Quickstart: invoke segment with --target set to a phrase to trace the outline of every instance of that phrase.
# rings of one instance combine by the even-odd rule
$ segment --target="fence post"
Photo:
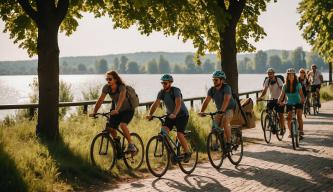
[[[256,92],[256,99],[258,99],[259,93],[260,92]]]
[[[83,110],[83,114],[87,114],[88,109],[88,105],[84,105]]]
[[[31,107],[30,109],[29,107],[29,114],[30,120],[32,120],[34,116],[35,108]]]
[[[193,100],[190,100],[190,104],[191,108],[193,108],[194,102]]]
[[[249,94],[247,92],[246,97],[247,98],[249,98]]]

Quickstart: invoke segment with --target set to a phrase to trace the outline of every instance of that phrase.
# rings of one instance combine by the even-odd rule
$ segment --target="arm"
[[[114,111],[116,111],[118,113],[126,97],[126,89],[122,90],[121,90],[119,94],[119,97],[116,107]]]
[[[323,78],[322,73],[319,78],[320,78],[321,83],[325,82],[323,80]]]
[[[104,93],[102,93],[96,103],[92,114],[90,114],[90,116],[94,116],[97,112],[102,104],[106,96],[106,94]]]
[[[160,99],[156,99],[150,108],[149,113],[148,117],[149,116],[152,116],[154,113],[156,109],[160,104]]]
[[[285,93],[283,89],[282,89],[281,93],[278,99],[278,103],[282,105],[282,102],[285,97]]]
[[[211,98],[212,97],[208,96],[204,99],[200,112],[204,112],[206,109],[208,105],[211,100]]]
[[[179,113],[181,105],[181,97],[176,97],[175,100],[175,108],[173,112],[173,113],[176,117],[178,113]]]
[[[260,98],[259,96],[258,100],[262,99],[262,97],[266,95],[268,87],[269,86],[265,86],[262,92],[261,93]]]
[[[220,110],[223,112],[225,112],[227,108],[231,98],[231,95],[229,94],[225,94],[224,97],[224,101]]]
[[[302,87],[299,88],[299,92],[301,99],[301,103],[303,104],[305,100],[304,93],[303,95]]]

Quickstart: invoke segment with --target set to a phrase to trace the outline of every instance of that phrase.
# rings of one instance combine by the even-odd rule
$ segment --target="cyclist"
[[[214,85],[214,86],[209,89],[206,98],[205,98],[200,111],[198,115],[202,116],[202,114],[206,109],[212,98],[215,103],[216,109],[221,112],[221,114],[217,114],[214,118],[214,120],[219,126],[224,128],[224,132],[226,137],[225,139],[226,139],[227,152],[231,150],[231,127],[230,123],[233,117],[234,111],[236,106],[236,102],[232,96],[232,91],[230,86],[226,82],[226,76],[224,72],[222,71],[216,71],[212,73],[212,78]]]
[[[311,67],[312,70],[309,73],[309,77],[311,85],[311,93],[316,94],[317,96],[317,102],[319,107],[321,107],[320,98],[320,91],[321,85],[323,82],[323,78],[322,74],[318,69],[317,71],[317,66],[314,64],[312,64]]]
[[[177,136],[184,150],[184,157],[183,161],[188,162],[191,156],[184,133],[189,118],[189,114],[187,109],[182,98],[181,90],[179,88],[172,86],[173,81],[173,77],[168,74],[164,74],[161,78],[161,83],[163,87],[159,92],[156,99],[150,108],[149,113],[146,117],[146,119],[151,120],[154,113],[156,109],[160,104],[161,99],[164,103],[167,111],[168,116],[166,118],[165,125],[163,125],[163,128],[168,134],[171,129],[172,131],[173,126],[176,126],[177,132]]]
[[[303,68],[302,67],[299,71],[299,75],[298,80],[300,84],[301,82],[303,94],[306,99],[305,103],[306,102],[308,103],[310,83],[306,75],[305,69]]]
[[[299,125],[300,135],[300,139],[303,139],[304,132],[303,131],[303,125],[302,112],[304,100],[304,97],[301,84],[297,81],[297,79],[294,68],[289,68],[287,71],[286,83],[283,86],[281,94],[279,97],[279,104],[283,106],[283,99],[286,95],[287,99],[287,108],[288,116],[287,118],[289,133],[291,133],[291,124],[292,112],[292,108],[294,105],[296,109],[297,119]],[[289,137],[291,137],[291,134],[289,134]]]
[[[111,108],[109,125],[110,129],[109,130],[112,136],[116,141],[116,142],[120,143],[120,139],[117,135],[116,128],[120,127],[123,131],[124,135],[128,142],[128,151],[135,153],[137,148],[132,143],[129,130],[127,126],[133,118],[134,114],[134,110],[131,106],[127,97],[126,96],[126,86],[124,82],[120,77],[116,71],[107,71],[106,74],[106,78],[107,84],[104,85],[102,92],[100,96],[95,105],[93,112],[88,116],[94,117],[102,104],[107,94],[111,97],[112,101],[112,108]]]
[[[267,109],[271,110],[273,109],[278,113],[279,117],[279,124],[281,128],[281,134],[284,134],[285,130],[285,121],[283,113],[284,113],[284,106],[282,106],[278,105],[278,99],[281,93],[283,83],[282,79],[276,76],[275,77],[275,72],[272,68],[268,68],[267,72],[268,78],[265,79],[264,84],[264,88],[260,96],[257,100],[257,101],[261,101],[266,94],[268,89],[269,89],[270,94],[269,99],[270,100],[267,104]]]

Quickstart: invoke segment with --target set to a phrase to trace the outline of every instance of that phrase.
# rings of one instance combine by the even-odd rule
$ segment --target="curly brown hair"
[[[125,85],[125,83],[121,78],[116,71],[112,70],[108,71],[104,74],[106,75],[110,75],[115,79],[118,86],[121,85]]]

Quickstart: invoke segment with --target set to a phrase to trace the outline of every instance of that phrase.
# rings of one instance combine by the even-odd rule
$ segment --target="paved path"
[[[263,138],[263,134],[259,125],[253,129],[246,130],[242,133],[245,137],[250,138],[250,143],[244,147],[244,156],[241,164],[237,167],[234,166],[226,159],[219,171],[213,168],[209,163],[199,164],[193,174],[188,176],[182,173],[179,169],[169,170],[163,178],[159,179],[152,177],[128,183],[119,184],[108,191],[162,191],[164,192],[181,191],[257,191],[333,191],[333,102],[326,102],[320,112],[319,116],[311,116],[305,120],[305,139],[300,143],[301,148],[296,151],[292,149],[291,143],[291,139],[285,137],[284,141],[280,142],[272,135],[272,144],[266,144]]]

